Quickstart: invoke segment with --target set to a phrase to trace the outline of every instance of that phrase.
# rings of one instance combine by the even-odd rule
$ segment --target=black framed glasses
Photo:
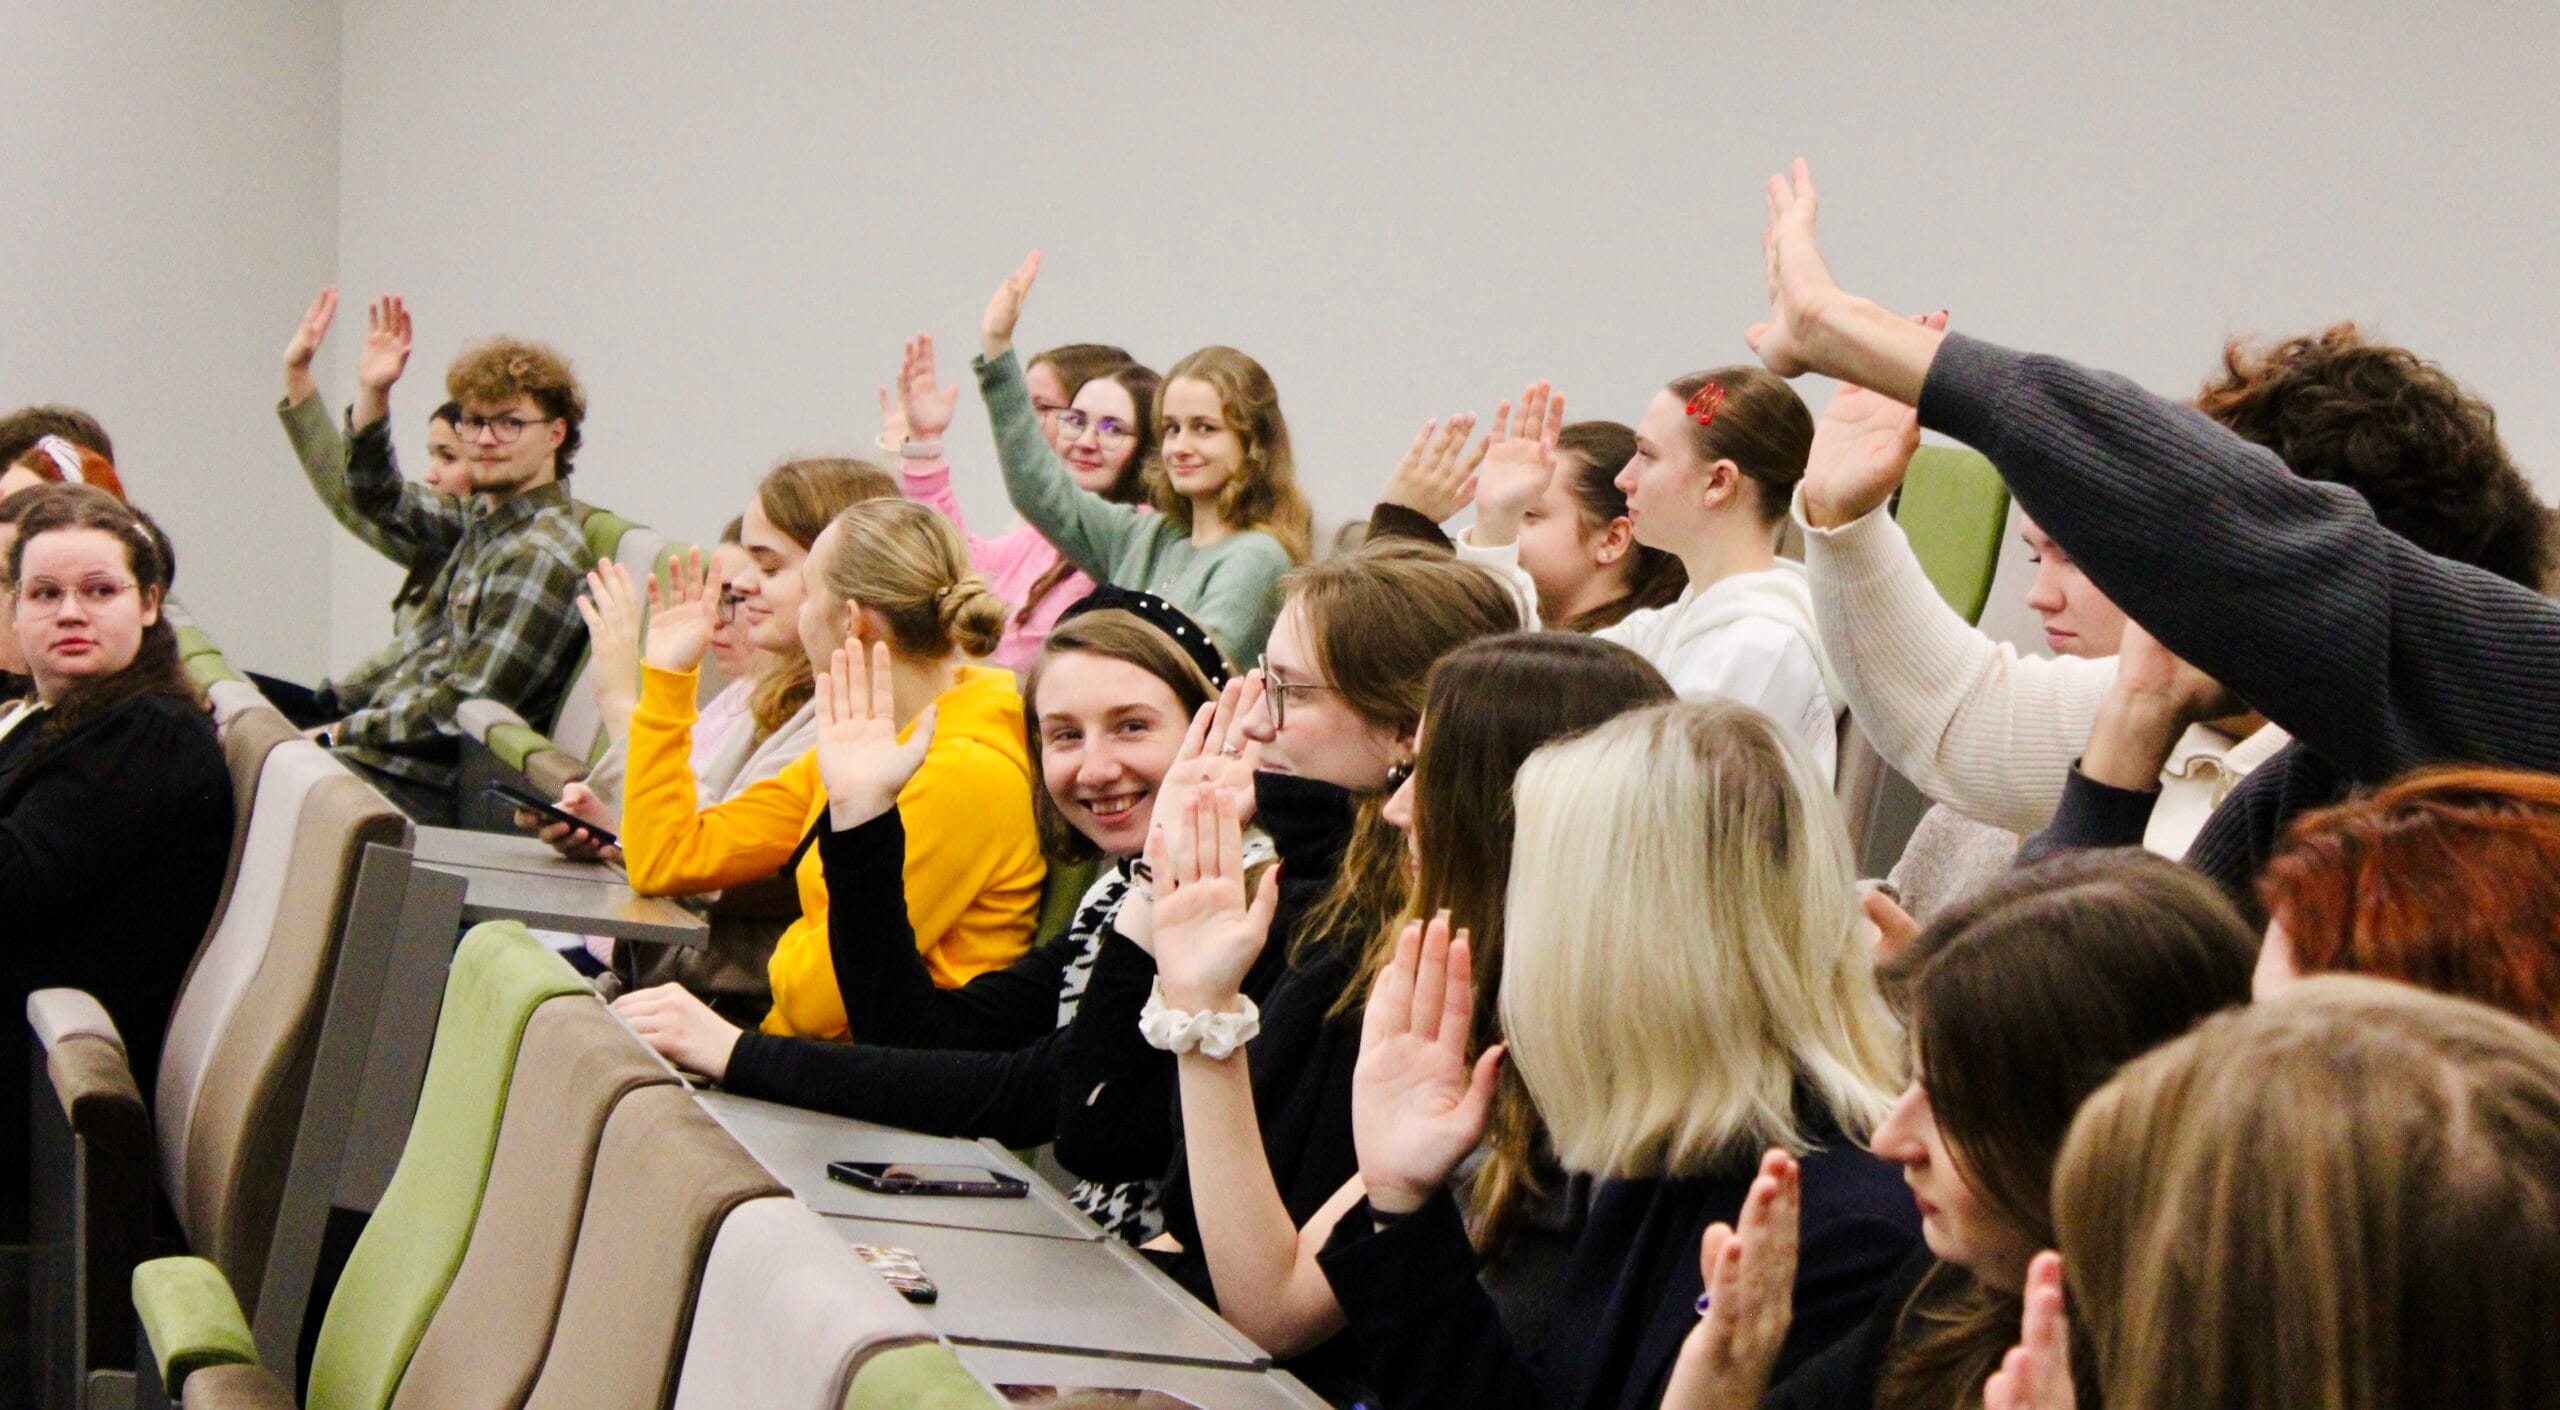
[[[550,416],[527,418],[511,414],[494,417],[488,417],[465,414],[456,424],[457,433],[466,441],[476,441],[483,430],[490,432],[497,444],[510,444],[520,439],[526,429],[558,419]]]
[[[1055,414],[1055,424],[1062,437],[1070,441],[1080,438],[1088,429],[1092,430],[1098,443],[1104,446],[1114,446],[1126,443],[1135,437],[1137,432],[1135,427],[1115,417],[1105,416],[1096,417],[1070,407]]]
[[[1266,653],[1257,659],[1256,668],[1264,682],[1274,731],[1285,729],[1289,696],[1293,693],[1329,691],[1337,689],[1329,684],[1287,681],[1275,673]]]
[[[734,590],[725,590],[720,594],[715,607],[715,621],[722,626],[734,625],[738,607],[747,598],[744,593]]]

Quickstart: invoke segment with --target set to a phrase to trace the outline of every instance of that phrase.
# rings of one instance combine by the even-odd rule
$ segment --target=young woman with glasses
[[[1034,388],[1034,404],[1043,432],[1077,489],[1119,506],[1143,506],[1147,499],[1145,472],[1157,445],[1150,409],[1160,384],[1156,373],[1129,360],[1066,385],[1069,363],[1053,353],[1036,363],[1043,386]],[[1068,607],[1090,595],[1095,583],[1030,524],[993,538],[969,537],[972,559],[995,593],[1020,604],[990,660],[1023,674],[1037,664],[1042,640]],[[898,384],[906,441],[899,449],[906,495],[934,507],[967,534],[967,524],[951,482],[943,438],[954,416],[960,389],[937,383],[933,338],[922,333],[906,345]],[[1071,399],[1068,405],[1042,408],[1038,398],[1055,393]]]
[[[0,948],[12,1014],[33,990],[64,986],[90,992],[115,1020],[141,1090],[151,1091],[165,1026],[187,967],[210,921],[229,864],[234,803],[228,771],[204,704],[181,667],[174,626],[162,614],[173,566],[166,541],[148,520],[96,488],[62,483],[29,491],[5,565],[13,632],[34,687],[33,714],[0,739],[0,914],[7,915],[12,942]],[[23,1038],[0,1059],[0,1122],[23,1132],[30,1084]],[[25,1161],[20,1157],[0,1177],[0,1239],[23,1242]]]
[[[1310,553],[1312,512],[1296,481],[1287,427],[1268,373],[1248,356],[1225,346],[1197,350],[1170,368],[1151,403],[1133,404],[1132,411],[1152,422],[1160,442],[1146,470],[1147,496],[1156,513],[1111,501],[1084,488],[1044,440],[1012,347],[1013,333],[1040,260],[1036,251],[996,290],[983,317],[977,375],[994,429],[1008,495],[1017,511],[1075,567],[1101,582],[1160,595],[1203,623],[1231,662],[1250,662],[1259,654],[1279,607],[1279,580]]]

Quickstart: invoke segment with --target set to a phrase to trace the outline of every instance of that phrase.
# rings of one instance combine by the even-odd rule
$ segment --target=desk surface
[[[412,851],[420,863],[468,868],[481,871],[509,871],[610,885],[628,885],[625,875],[618,869],[601,862],[574,861],[558,854],[547,844],[532,836],[436,827],[417,827]]]
[[[1286,1372],[1132,1361],[1068,1353],[961,1344],[953,1348],[963,1365],[990,1386],[1043,1386],[1061,1389],[1153,1390],[1184,1398],[1204,1410],[1329,1410],[1328,1402]]]
[[[951,1341],[1034,1350],[1067,1351],[1129,1359],[1251,1369],[1268,1367],[1268,1356],[1117,1239],[1078,1241],[830,1216],[827,1222],[848,1243],[895,1247],[913,1251],[940,1291],[937,1302],[919,1307],[937,1331]]]
[[[927,1135],[724,1093],[704,1092],[697,1097],[718,1122],[804,1203],[821,1214],[1079,1241],[1099,1240],[1104,1235],[1043,1178],[998,1144]],[[1018,1199],[880,1194],[833,1180],[825,1166],[840,1159],[976,1165],[1026,1181],[1030,1194]]]
[[[708,927],[704,919],[669,900],[640,896],[616,878],[604,881],[486,869],[464,864],[420,864],[465,878],[467,885],[461,920],[466,925],[497,919],[515,919],[531,927],[696,948],[705,943]]]

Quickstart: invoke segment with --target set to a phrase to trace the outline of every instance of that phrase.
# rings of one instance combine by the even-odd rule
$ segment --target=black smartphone
[[[514,784],[501,781],[488,784],[486,791],[489,795],[550,820],[584,831],[602,846],[618,846],[618,836],[610,830],[563,810],[553,802],[530,790]]]
[[[1028,1182],[980,1167],[896,1162],[836,1161],[826,1167],[831,1179],[879,1193],[901,1195],[938,1195],[1020,1199],[1028,1195]]]

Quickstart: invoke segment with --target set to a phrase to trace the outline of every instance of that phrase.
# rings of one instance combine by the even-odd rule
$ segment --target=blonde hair
[[[1010,608],[971,568],[966,543],[944,517],[920,503],[901,499],[876,499],[856,503],[838,513],[831,526],[840,532],[832,553],[819,567],[826,589],[840,602],[876,612],[886,623],[891,649],[905,656],[938,659],[958,650],[971,657],[984,657],[999,643]]]
[[[1773,1144],[1803,1152],[1812,1144],[1797,1109],[1799,1086],[1824,1105],[1845,1135],[1861,1140],[1888,1111],[1901,1084],[1898,1032],[1881,997],[1860,925],[1852,853],[1828,785],[1770,718],[1738,703],[1714,701],[1651,706],[1535,752],[1520,772],[1499,1009],[1512,1056],[1566,1169],[1616,1177],[1698,1175]]]
[[[2304,980],[2270,1001],[2218,1017],[2125,1068],[2081,1108],[2055,1171],[2054,1212],[2079,1325],[2097,1357],[2077,1374],[2111,1409],[2388,1410],[2423,1404],[2518,1410],[2560,1400],[2560,1039],[2484,1005],[2366,977],[2335,975]]]
[[[1204,382],[1217,393],[1223,418],[1243,444],[1243,462],[1218,493],[1217,508],[1221,521],[1230,528],[1266,532],[1281,543],[1295,563],[1306,563],[1312,555],[1313,511],[1297,482],[1289,434],[1272,378],[1256,360],[1232,347],[1210,346],[1184,357],[1162,376],[1151,413],[1160,427],[1164,419],[1164,394],[1177,379]],[[1149,502],[1187,532],[1194,516],[1191,501],[1175,490],[1163,468],[1160,451],[1147,476]]]

